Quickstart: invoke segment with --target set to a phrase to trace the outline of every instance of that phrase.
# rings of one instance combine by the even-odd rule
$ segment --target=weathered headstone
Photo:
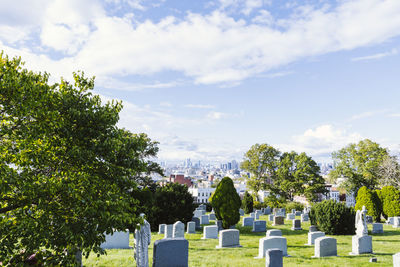
[[[200,224],[209,224],[209,216],[207,215],[202,215],[200,218]]]
[[[266,261],[266,267],[283,267],[283,258],[282,251],[279,249],[267,249],[265,253]]]
[[[201,230],[202,228],[200,223],[200,219],[198,217],[194,217],[193,216],[192,221],[195,222],[196,228],[196,230]]]
[[[372,234],[380,234],[384,233],[383,228],[383,224],[381,223],[373,223],[372,226]]]
[[[244,216],[244,214],[245,214],[243,209],[239,209],[240,216]]]
[[[186,239],[179,238],[175,239],[168,238],[166,239],[162,239],[154,241],[153,258],[153,267],[173,267],[177,266],[188,267],[188,252],[189,244]]]
[[[264,215],[268,215],[271,214],[271,209],[268,205],[268,207],[264,209]]]
[[[210,226],[205,226],[203,229],[203,235],[202,239],[217,239],[218,237],[218,227],[216,225],[212,225]]]
[[[266,230],[266,221],[262,220],[258,220],[253,222],[253,227],[252,232],[265,232]]]
[[[173,238],[184,238],[185,226],[182,222],[178,221],[173,224]]]
[[[284,217],[282,216],[275,216],[274,219],[273,226],[278,225],[284,225]]]
[[[266,235],[267,237],[272,236],[282,236],[282,231],[278,229],[270,229],[269,231],[268,229]]]
[[[202,204],[200,205],[199,205],[198,209],[200,209],[206,211],[206,205]]]
[[[273,222],[275,215],[274,214],[270,214],[268,217],[268,220],[272,222]]]
[[[318,231],[317,226],[313,225],[312,224],[309,228],[309,232],[313,232]]]
[[[320,257],[337,256],[337,242],[335,238],[323,236],[324,237],[320,237],[315,240],[315,253],[314,257]]]
[[[400,252],[395,254],[393,256],[393,267],[400,267]]]
[[[195,210],[194,213],[193,217],[195,217],[199,218],[203,215],[203,211],[201,210]]]
[[[302,230],[301,223],[300,219],[296,219],[292,221],[292,226],[291,230]]]
[[[259,253],[257,258],[261,258],[265,257],[265,253],[267,249],[278,249],[282,251],[282,256],[287,256],[287,241],[285,237],[276,236],[272,236],[270,237],[265,237],[260,239],[259,242]]]
[[[388,217],[387,222],[386,220],[386,224],[388,224],[393,225],[394,223],[394,217]]]
[[[361,236],[354,235],[356,236],[352,236],[352,252],[349,254],[353,255],[357,255],[361,254],[372,253],[372,237],[367,235],[359,237]]]
[[[252,226],[254,221],[254,218],[252,217],[244,217],[243,220],[242,226]]]
[[[164,238],[172,238],[173,236],[173,225],[171,224],[167,224],[165,228]]]
[[[254,220],[255,218],[255,212],[251,212],[253,213],[250,213],[250,218],[251,216]]]
[[[166,224],[160,224],[159,226],[159,230],[158,234],[164,234],[165,232],[165,230]]]
[[[100,246],[101,248],[106,249],[129,249],[129,232],[128,230],[126,231],[116,231],[111,234],[107,234],[105,237],[105,242],[103,242]]]
[[[234,247],[241,247],[241,246],[239,242],[239,230],[235,229],[228,229],[220,231],[219,236],[219,245],[215,248]]]
[[[295,216],[301,216],[302,214],[302,212],[300,211],[295,211]]]
[[[294,220],[295,218],[295,214],[293,213],[288,213],[286,217],[286,220]]]
[[[400,217],[393,217],[393,228],[399,228],[400,226]]]
[[[216,216],[215,213],[210,213],[209,216],[209,220],[216,220]]]
[[[196,223],[192,221],[191,221],[187,223],[187,233],[189,234],[196,233]]]
[[[309,215],[307,214],[301,214],[301,222],[304,222],[309,221]]]
[[[309,232],[308,235],[308,241],[307,245],[314,245],[315,241],[317,238],[325,236],[325,233],[320,231],[316,231],[314,232]]]
[[[259,210],[258,209],[255,213],[256,218],[255,216],[256,220],[260,219],[259,218],[261,214],[262,216],[262,212]]]

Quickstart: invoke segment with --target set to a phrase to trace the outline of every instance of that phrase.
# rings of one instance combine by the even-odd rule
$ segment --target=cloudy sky
[[[268,143],[284,151],[306,152],[319,161],[329,161],[331,152],[364,138],[369,138],[396,153],[400,150],[400,0],[394,0],[214,0],[200,0],[192,1],[169,0],[0,0],[0,49],[10,56],[21,56],[29,69],[51,72],[53,82],[62,77],[70,80],[72,71],[83,70],[87,76],[96,76],[95,92],[105,99],[123,99],[124,107],[119,124],[133,132],[144,132],[160,143],[159,159],[172,161],[186,159],[211,161],[240,160],[247,149],[255,143]]]

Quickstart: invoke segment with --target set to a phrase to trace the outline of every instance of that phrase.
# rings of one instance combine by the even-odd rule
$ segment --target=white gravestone
[[[106,249],[129,249],[129,230],[125,231],[116,231],[111,234],[107,234],[105,237],[105,242],[100,245],[101,248]]]
[[[259,242],[259,252],[258,257],[254,257],[257,258],[263,258],[265,257],[265,253],[267,249],[278,249],[282,251],[283,256],[288,256],[287,253],[287,241],[285,237],[277,236],[274,236],[270,237],[265,237],[260,239]]]
[[[195,210],[194,213],[193,217],[195,217],[200,218],[203,214],[202,210]]]
[[[187,233],[189,234],[196,233],[195,229],[196,225],[196,223],[192,221],[191,221],[187,223]]]
[[[202,215],[200,218],[200,224],[209,224],[209,216],[207,215]]]
[[[144,218],[144,214],[141,214],[141,218],[142,217],[144,221],[142,225],[140,225],[140,228],[135,230],[135,247],[134,256],[136,263],[137,267],[148,267],[149,265],[148,250],[148,246],[150,245],[151,241],[151,230],[150,225]]]
[[[266,234],[267,237],[272,236],[282,236],[282,234],[281,230],[277,229],[270,229],[272,230],[268,230]]]
[[[218,239],[218,227],[216,225],[213,225],[209,226],[205,226],[203,229],[203,235],[202,239]]]
[[[368,230],[366,221],[366,217],[367,211],[364,206],[363,206],[361,211],[357,209],[355,224],[357,229],[356,230],[356,235],[352,237],[352,251],[349,255],[356,255],[368,253],[372,253],[372,237],[368,235]]]
[[[383,224],[381,223],[373,223],[372,226],[372,234],[380,234],[384,233],[383,228]]]
[[[171,224],[167,224],[169,225],[166,225],[165,229],[164,238],[172,238],[173,234],[173,225]]]
[[[242,226],[253,226],[254,218],[250,217],[244,217],[243,220]]]
[[[164,234],[165,232],[165,230],[166,224],[160,224],[159,226],[159,230],[158,234]]]
[[[307,214],[301,214],[301,222],[304,222],[309,221],[309,215]]]
[[[395,254],[393,256],[393,267],[400,267],[400,252]]]
[[[173,224],[173,235],[172,233],[173,238],[184,238],[185,226],[182,222],[178,221],[177,222]]]
[[[330,237],[322,236],[324,237],[320,237],[315,240],[315,253],[314,257],[320,257],[337,256],[337,242],[335,238]]]
[[[215,247],[217,248],[232,247],[241,247],[240,243],[239,242],[239,230],[235,229],[227,229],[225,230],[221,230],[219,233],[219,245]]]
[[[393,217],[393,228],[399,228],[400,226],[400,217]]]
[[[286,219],[287,220],[294,220],[295,218],[295,214],[293,213],[288,213]]]
[[[325,233],[320,231],[317,231],[313,232],[309,232],[308,235],[308,244],[305,245],[314,245],[315,241],[317,238],[325,236]]]

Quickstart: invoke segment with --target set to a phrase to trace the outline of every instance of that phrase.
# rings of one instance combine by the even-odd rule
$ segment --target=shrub
[[[264,204],[258,201],[254,201],[253,206],[253,210],[257,210],[263,208],[264,205],[262,205]]]
[[[151,216],[147,216],[149,222],[153,231],[158,230],[158,224],[172,224],[176,222],[176,221],[180,221],[186,224],[187,222],[191,221],[195,207],[194,200],[192,196],[189,192],[187,186],[176,183],[171,183],[156,189],[154,203],[152,209]]]
[[[317,226],[319,230],[332,235],[351,235],[355,233],[355,212],[352,207],[348,207],[343,203],[337,202],[334,200],[326,200],[322,202],[315,204],[312,208],[309,214],[310,218],[312,224]]]
[[[382,206],[382,212],[385,217],[385,218],[399,216],[400,214],[400,191],[394,187],[392,186],[385,186],[379,191],[379,196],[381,200]]]
[[[284,207],[286,203],[286,199],[284,197],[278,198],[274,195],[269,195],[268,197],[264,199],[265,206],[268,206],[272,208],[282,208]]]
[[[296,202],[288,202],[287,204],[286,202],[285,208],[287,212],[292,211],[290,210],[295,209],[297,211],[302,211],[304,209],[304,205],[302,203]]]
[[[253,212],[253,197],[246,191],[243,198],[242,203],[242,207],[245,213],[248,214],[252,212]]]
[[[374,221],[380,222],[380,218],[382,211],[382,207],[381,202],[378,196],[376,191],[368,189],[368,188],[364,186],[359,189],[357,194],[356,201],[355,210],[361,210],[363,206],[365,206],[367,210],[367,214],[373,217]]]
[[[240,221],[240,216],[239,209],[241,205],[240,197],[237,193],[233,183],[232,179],[228,177],[224,177],[218,185],[215,191],[211,197],[210,202],[215,212],[216,217],[218,220],[222,220],[222,226],[226,229]]]

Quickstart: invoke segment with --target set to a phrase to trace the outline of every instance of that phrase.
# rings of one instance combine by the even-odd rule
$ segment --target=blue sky
[[[400,0],[343,0],[331,1],[225,0],[205,1],[157,0],[153,1],[139,0],[51,0],[0,0],[0,49],[10,56],[21,56],[29,69],[51,72],[53,82],[62,77],[70,80],[72,71],[83,70],[89,76],[96,76],[95,92],[105,99],[121,99],[124,104],[119,125],[135,132],[144,132],[160,143],[159,159],[170,161],[185,160],[222,161],[242,159],[243,153],[256,143],[268,143],[284,151],[306,152],[318,161],[330,161],[330,153],[367,137],[390,149],[393,155],[400,152],[399,132],[400,128],[400,74]]]

